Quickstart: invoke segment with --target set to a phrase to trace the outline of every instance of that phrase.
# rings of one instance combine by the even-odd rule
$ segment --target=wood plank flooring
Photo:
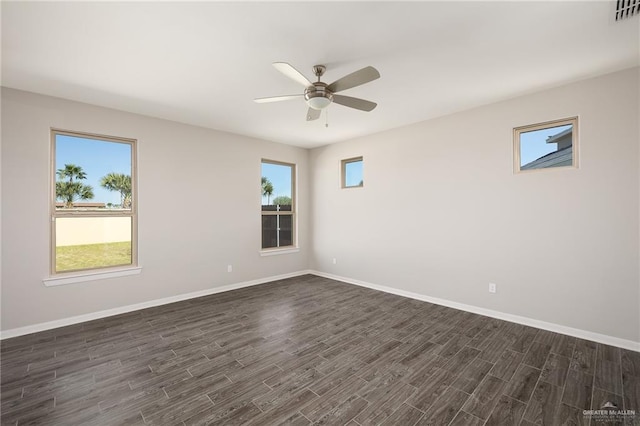
[[[293,425],[596,425],[605,424],[583,416],[583,409],[600,409],[605,402],[612,402],[620,409],[640,411],[640,353],[617,348],[308,275],[153,308],[7,340],[1,343],[1,425],[198,425],[202,424]],[[624,424],[640,424],[638,415]]]

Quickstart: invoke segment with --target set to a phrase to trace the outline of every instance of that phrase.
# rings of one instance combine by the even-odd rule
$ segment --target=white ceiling
[[[614,2],[356,2],[352,3],[324,2],[281,3],[159,2],[125,3],[118,2],[2,2],[2,85],[176,121],[306,147],[314,147],[380,131],[640,64],[640,26],[638,17],[617,23],[613,19]],[[380,70],[381,79],[343,93],[377,102],[379,106],[369,114],[334,104],[329,107],[329,128],[325,127],[325,116],[314,122],[305,121],[306,106],[302,100],[256,105],[252,98],[299,93],[304,89],[270,66],[275,61],[289,62],[311,79],[314,63],[328,66],[324,79],[328,83],[369,64]]]

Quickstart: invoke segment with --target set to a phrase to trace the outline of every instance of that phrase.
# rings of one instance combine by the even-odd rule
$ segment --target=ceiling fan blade
[[[334,93],[349,89],[369,82],[379,78],[380,76],[379,72],[372,66],[368,66],[343,77],[330,84],[327,89]]]
[[[307,114],[307,121],[311,121],[316,120],[320,117],[321,113],[321,110],[317,110],[312,108],[309,108]]]
[[[265,103],[282,101],[291,100],[299,98],[303,98],[304,96],[303,94],[300,94],[296,95],[287,95],[271,97],[259,98],[254,99],[254,102],[259,103]]]
[[[282,62],[276,62],[272,65],[282,73],[291,79],[306,87],[313,85],[305,76],[288,63]]]
[[[333,102],[349,107],[368,112],[376,108],[377,104],[373,102],[358,98],[351,97],[342,95],[333,95]]]

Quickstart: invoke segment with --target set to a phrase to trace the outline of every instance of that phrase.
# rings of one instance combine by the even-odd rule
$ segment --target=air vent
[[[640,0],[617,0],[616,11],[615,17],[616,21],[632,17],[640,14]]]

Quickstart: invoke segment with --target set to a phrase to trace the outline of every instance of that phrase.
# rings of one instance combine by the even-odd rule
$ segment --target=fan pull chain
[[[329,127],[328,118],[328,109],[325,109],[325,120],[326,118],[325,127],[327,128]]]

